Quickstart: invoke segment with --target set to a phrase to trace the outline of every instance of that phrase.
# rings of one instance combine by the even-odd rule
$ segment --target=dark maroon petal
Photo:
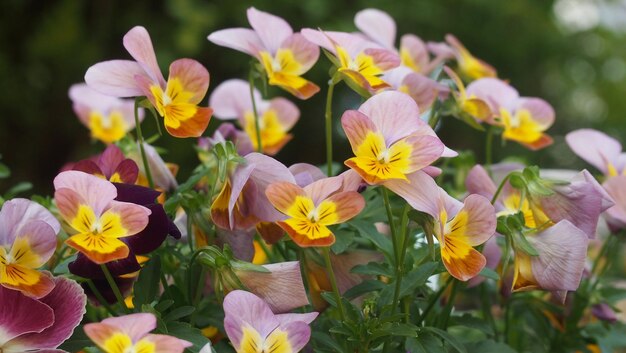
[[[105,174],[104,174],[108,180],[113,174],[116,170],[118,166],[125,158],[121,150],[115,145],[111,144],[105,150],[101,155],[98,161],[98,165]]]
[[[117,189],[117,196],[116,200],[118,201],[134,203],[140,205],[145,206],[156,203],[156,199],[161,193],[153,189],[137,185],[118,183],[114,183]]]
[[[129,184],[134,184],[137,180],[139,173],[139,169],[137,165],[133,160],[129,159],[125,159],[118,165],[114,172],[120,176],[121,182]]]
[[[146,207],[152,211],[149,217],[148,225],[140,232],[133,236],[120,239],[126,242],[134,253],[140,255],[149,253],[157,249],[163,242],[168,234],[171,222],[167,216],[161,204],[146,205]]]
[[[79,253],[75,261],[71,262],[68,266],[71,273],[80,277],[98,280],[106,278],[99,265],[91,261],[81,253]],[[113,276],[118,276],[135,272],[140,270],[140,266],[136,259],[135,254],[131,248],[129,256],[127,258],[110,262],[106,264],[107,267]],[[127,239],[122,238],[123,241]]]
[[[104,173],[94,161],[88,160],[81,160],[73,165],[71,169],[74,170],[81,171],[89,174],[96,175],[104,176]]]

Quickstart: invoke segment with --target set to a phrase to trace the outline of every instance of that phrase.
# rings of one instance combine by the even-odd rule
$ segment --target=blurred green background
[[[67,92],[70,85],[82,81],[86,69],[98,61],[129,57],[122,45],[122,37],[133,25],[144,25],[151,34],[161,67],[165,73],[170,62],[181,57],[191,57],[203,63],[211,73],[210,93],[221,81],[231,78],[246,78],[250,60],[245,54],[211,44],[205,39],[211,31],[231,27],[248,27],[245,11],[250,5],[283,17],[297,30],[304,27],[354,31],[353,15],[363,8],[374,7],[387,11],[396,19],[399,34],[414,33],[426,40],[440,41],[446,33],[453,33],[477,56],[494,65],[502,78],[509,80],[523,95],[543,97],[556,108],[557,120],[550,133],[555,139],[555,145],[537,153],[530,153],[512,142],[496,150],[496,160],[510,154],[522,154],[531,161],[545,167],[581,168],[586,166],[572,154],[563,142],[563,135],[570,130],[583,127],[599,128],[626,142],[626,1],[568,0],[496,1],[492,0],[338,1],[334,0],[278,1],[137,0],[133,1],[84,0],[4,0],[0,17],[0,151],[4,163],[12,167],[12,177],[0,183],[0,192],[18,181],[27,180],[35,185],[34,192],[51,193],[53,178],[64,163],[86,157],[102,150],[103,146],[90,140],[89,134],[73,114]],[[276,157],[287,165],[297,162],[324,163],[323,110],[329,62],[322,56],[315,68],[305,76],[322,86],[322,91],[310,100],[297,102],[303,115],[294,131],[295,139]],[[474,149],[480,162],[484,154],[484,135],[469,129],[459,121],[446,119],[440,134],[445,143],[456,149]],[[165,135],[155,144],[169,150],[164,159],[181,164],[180,180],[184,180],[197,161],[193,148],[194,139],[180,140]],[[337,118],[343,110],[356,107],[361,99],[342,85],[336,92],[334,112]],[[343,160],[349,152],[345,139],[337,137],[336,161]],[[150,119],[144,124],[149,136],[155,131],[154,120]],[[219,122],[214,118],[206,135],[215,129]],[[271,90],[270,94],[288,96],[283,91]]]

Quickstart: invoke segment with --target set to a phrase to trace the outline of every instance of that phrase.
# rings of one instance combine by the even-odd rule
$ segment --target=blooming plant
[[[248,81],[232,78],[216,86],[205,103],[210,72],[194,59],[179,59],[170,64],[168,80],[163,76],[147,28],[136,26],[121,41],[134,60],[113,60],[94,64],[68,93],[77,116],[103,153],[67,163],[51,183],[54,197],[15,198],[16,187],[0,198],[0,353],[37,352],[176,353],[412,352],[610,352],[626,346],[622,336],[626,325],[617,318],[626,290],[611,281],[624,270],[618,267],[626,222],[626,158],[619,141],[599,131],[584,129],[570,132],[565,139],[573,152],[601,172],[549,170],[516,162],[492,162],[493,139],[513,141],[534,152],[550,147],[552,139],[547,133],[558,113],[542,98],[520,96],[513,83],[498,79],[495,68],[473,55],[454,35],[447,35],[444,42],[426,42],[411,33],[397,37],[395,21],[383,11],[368,8],[355,14],[356,33],[306,28],[296,33],[284,19],[251,7],[246,13],[251,28],[219,29],[208,35],[209,42],[252,55]],[[324,121],[326,163],[317,167],[304,161],[288,166],[274,157],[282,150],[297,147],[299,136],[291,129],[300,122],[300,108],[291,98],[308,99],[322,89],[302,76],[317,63],[321,50],[330,61]],[[159,146],[159,139],[193,137],[199,163],[190,175],[181,178]],[[450,123],[482,131],[486,137],[484,162],[475,164],[474,152],[458,150],[462,145],[439,136]],[[344,82],[355,98],[342,112],[333,112],[334,87]],[[333,146],[333,126],[339,127],[350,150],[342,151]],[[291,94],[287,97],[270,96],[256,84],[276,86]],[[159,134],[144,140],[142,127],[154,123]],[[212,113],[218,126],[208,128]]]

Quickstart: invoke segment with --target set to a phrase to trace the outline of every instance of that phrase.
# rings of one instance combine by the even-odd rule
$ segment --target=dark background
[[[550,133],[556,140],[553,146],[538,153],[530,153],[513,143],[496,148],[496,160],[511,154],[521,154],[531,162],[547,167],[582,168],[586,165],[576,158],[563,143],[563,134],[579,127],[597,127],[620,139],[626,139],[626,4],[618,1],[570,0],[495,1],[490,0],[352,1],[322,0],[296,1],[253,1],[162,0],[158,1],[60,0],[54,1],[4,0],[0,14],[0,148],[3,162],[12,169],[12,177],[0,182],[0,193],[19,181],[26,180],[35,184],[34,193],[51,193],[53,178],[64,163],[86,157],[102,150],[103,146],[90,140],[89,133],[73,114],[67,92],[70,85],[82,81],[86,68],[99,61],[129,57],[122,45],[122,37],[133,25],[144,25],[151,34],[160,64],[166,76],[169,62],[181,57],[197,58],[211,73],[210,93],[221,81],[231,78],[246,78],[250,60],[245,54],[211,44],[205,38],[215,30],[237,26],[248,27],[245,11],[250,5],[283,17],[297,30],[304,27],[354,31],[353,15],[363,8],[376,7],[388,12],[396,19],[399,34],[414,33],[426,40],[442,40],[445,33],[453,33],[477,56],[494,65],[502,78],[509,80],[524,95],[542,97],[554,105],[558,118]],[[293,131],[295,139],[276,157],[287,165],[297,162],[324,163],[323,110],[329,62],[322,56],[316,67],[305,76],[322,87],[322,91],[310,100],[297,102],[302,112],[301,120]],[[457,149],[474,149],[481,160],[484,153],[484,135],[469,129],[459,121],[448,118],[439,134],[450,147]],[[165,135],[155,144],[169,150],[164,159],[181,164],[180,180],[184,180],[197,161],[193,147],[194,139],[180,140]],[[336,91],[334,111],[336,122],[341,111],[359,105],[360,99],[342,84]],[[350,153],[338,127],[336,160],[340,161]],[[157,131],[151,118],[144,125],[148,136]],[[205,134],[210,134],[220,122],[215,118]],[[270,95],[289,96],[280,90],[269,90]]]

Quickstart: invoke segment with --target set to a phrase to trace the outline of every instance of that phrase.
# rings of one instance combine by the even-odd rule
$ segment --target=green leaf
[[[505,344],[500,342],[496,342],[492,340],[486,340],[478,342],[466,343],[465,346],[468,352],[493,353],[517,353],[514,349],[509,346]]]
[[[370,263],[363,265],[357,265],[352,268],[350,272],[353,273],[366,275],[381,276],[391,277],[394,276],[394,271],[385,263],[370,262]]]
[[[93,342],[88,338],[83,329],[82,324],[74,329],[72,336],[63,343],[59,348],[65,351],[72,352],[77,352],[82,350],[86,347],[93,345]]]
[[[336,242],[331,246],[331,250],[336,254],[340,254],[346,251],[354,241],[355,235],[354,231],[349,230],[345,229],[342,229],[334,231]]]
[[[467,353],[467,351],[463,345],[454,337],[447,332],[435,327],[423,327],[422,329],[440,337],[459,353]]]
[[[440,340],[432,335],[428,333],[419,333],[417,338],[407,338],[405,345],[406,350],[410,353],[445,353],[446,351],[443,346]]]
[[[145,304],[150,304],[155,298],[158,292],[161,272],[161,261],[158,255],[150,259],[147,264],[143,267],[135,284],[134,283],[133,292],[134,294],[133,303],[136,308],[142,307]]]
[[[355,298],[367,293],[375,291],[379,291],[386,287],[387,285],[377,280],[366,280],[351,288],[344,293],[344,297],[349,298]]]
[[[0,164],[0,179],[8,178],[11,174],[10,170],[5,164],[1,163]]]
[[[204,336],[200,330],[186,323],[176,322],[169,322],[167,325],[167,330],[169,335],[185,340],[192,343],[194,345],[186,349],[194,353],[199,353],[202,348],[210,342],[210,340]]]
[[[168,322],[173,321],[175,321],[188,316],[195,312],[196,308],[192,306],[183,306],[175,309],[170,312],[164,316],[164,321]]]
[[[29,182],[20,182],[7,191],[4,196],[6,199],[10,199],[21,193],[29,190],[33,188],[33,184]]]
[[[500,277],[498,273],[492,269],[487,267],[484,267],[479,274],[479,275],[489,279],[491,279],[495,281],[499,281],[500,279]]]
[[[426,281],[430,278],[439,267],[438,263],[434,262],[428,262],[423,264],[409,272],[403,280],[401,286],[400,297],[402,297],[410,294],[418,287],[425,285]]]
[[[349,225],[356,229],[359,234],[363,237],[371,241],[375,246],[386,254],[389,258],[393,252],[392,247],[393,249],[390,239],[379,233],[376,229],[374,225],[366,221],[355,220],[350,222]]]

